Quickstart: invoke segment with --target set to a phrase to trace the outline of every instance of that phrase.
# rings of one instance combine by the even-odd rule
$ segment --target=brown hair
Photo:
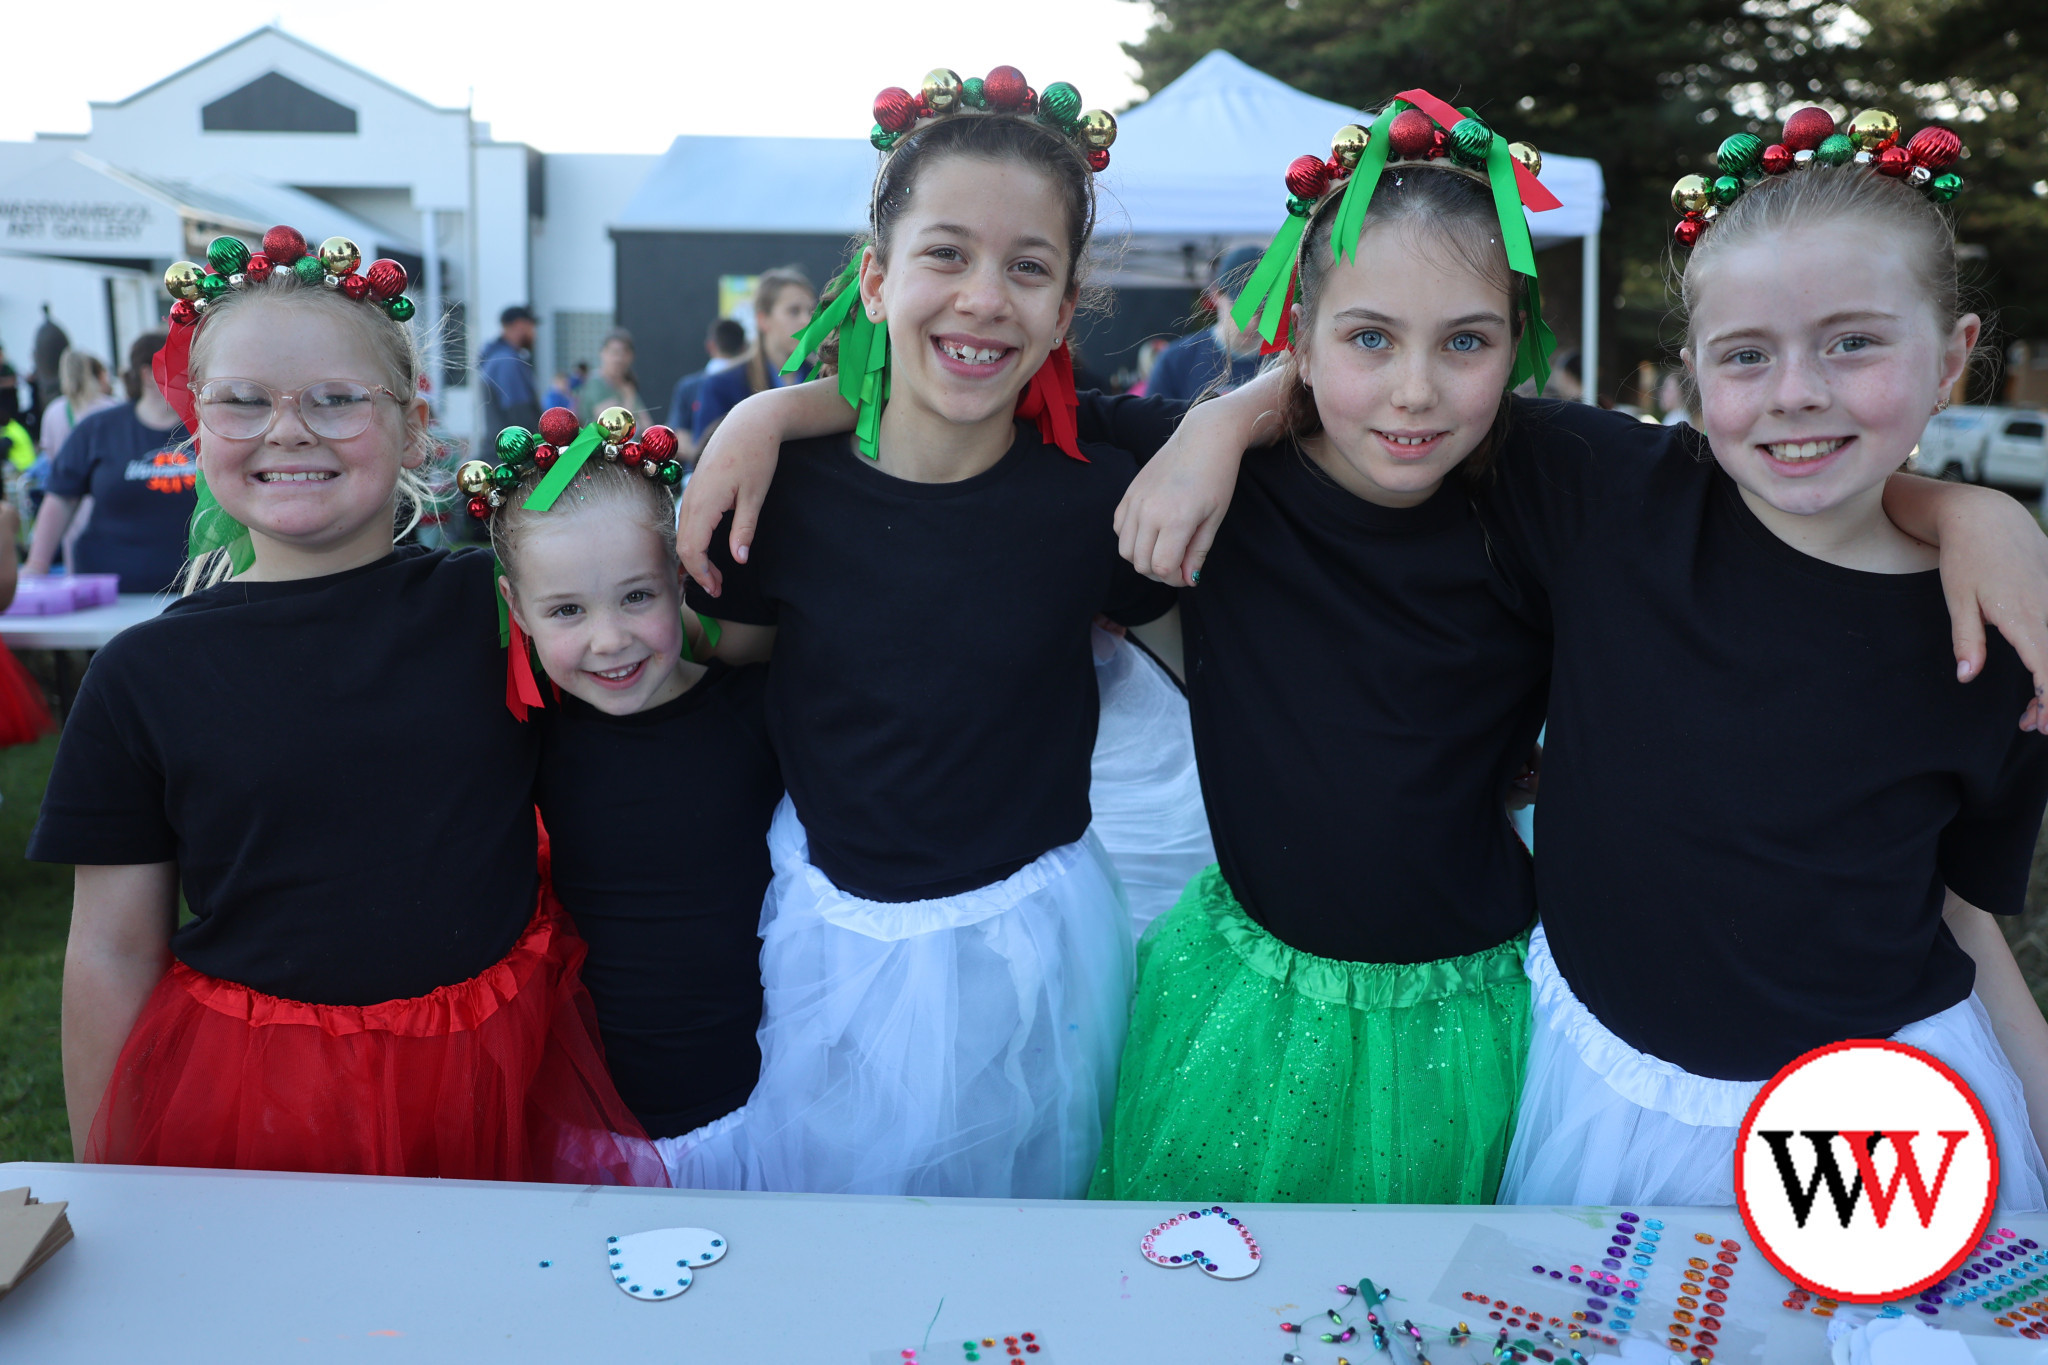
[[[488,526],[492,546],[517,591],[523,538],[537,525],[556,525],[590,508],[621,506],[650,530],[663,547],[668,564],[675,565],[675,497],[661,480],[646,477],[639,468],[598,457],[589,460],[547,511],[529,511],[524,505],[530,485],[508,489],[505,503],[489,517]]]
[[[818,292],[807,275],[799,267],[792,265],[765,270],[757,279],[752,302],[756,334],[755,340],[744,353],[750,393],[760,393],[771,387],[771,378],[767,371],[764,350],[766,316],[775,307],[783,293],[792,288],[801,288],[815,300]]]
[[[130,404],[139,401],[146,387],[154,387],[153,358],[168,342],[168,334],[157,329],[138,336],[131,344],[128,355],[128,363],[120,375]]]
[[[1485,177],[1444,161],[1393,164],[1385,169],[1373,193],[1361,235],[1411,223],[1421,226],[1453,253],[1457,261],[1508,296],[1512,336],[1518,340],[1526,324],[1526,296],[1508,262],[1491,187]],[[1280,408],[1289,434],[1297,439],[1318,434],[1323,428],[1311,388],[1303,381],[1303,356],[1334,259],[1331,240],[1340,195],[1327,195],[1307,225],[1300,248],[1296,300],[1302,312],[1292,331],[1293,344],[1282,364],[1284,390]],[[1491,432],[1458,467],[1468,480],[1484,476],[1505,434],[1511,397],[1504,390]]]
[[[1698,307],[1702,272],[1715,256],[1755,238],[1779,234],[1824,222],[1867,223],[1901,245],[1909,275],[1928,301],[1939,329],[1948,332],[1965,310],[1951,220],[1924,193],[1895,178],[1864,167],[1815,165],[1765,178],[1721,210],[1682,265],[1678,282],[1688,349],[1693,345],[1692,317]],[[1701,416],[1696,382],[1690,367],[1682,375],[1687,408],[1696,422]]]
[[[292,271],[276,270],[263,282],[252,281],[220,294],[207,310],[191,343],[188,382],[195,395],[204,381],[223,318],[236,317],[258,304],[315,309],[354,329],[363,338],[381,370],[386,387],[406,405],[418,393],[424,366],[411,329],[369,302],[349,299],[342,291],[301,283]],[[419,469],[400,467],[396,483],[399,515],[404,518],[402,527],[394,527],[394,540],[416,528],[432,495]],[[228,552],[221,549],[187,565],[182,590],[187,593],[222,582],[231,572]],[[438,446],[424,424],[411,429],[411,449],[427,463],[438,455]]]

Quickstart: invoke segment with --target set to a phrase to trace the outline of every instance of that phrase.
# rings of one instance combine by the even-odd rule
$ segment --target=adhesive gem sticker
[[[607,1238],[605,1245],[610,1276],[622,1291],[635,1298],[650,1301],[677,1297],[690,1287],[696,1271],[723,1258],[728,1248],[722,1234],[703,1228],[669,1228]]]
[[[1257,1242],[1243,1222],[1219,1205],[1178,1214],[1150,1230],[1142,1240],[1141,1251],[1152,1263],[1172,1269],[1198,1264],[1205,1273],[1219,1279],[1243,1279],[1259,1268],[1261,1253]]]

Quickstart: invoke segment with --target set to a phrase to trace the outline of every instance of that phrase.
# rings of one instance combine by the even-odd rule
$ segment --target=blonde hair
[[[58,369],[60,391],[72,408],[74,417],[82,415],[83,408],[96,398],[103,396],[109,391],[107,370],[103,362],[91,353],[75,348],[66,348],[60,359]]]
[[[388,389],[405,403],[418,393],[424,364],[412,330],[369,302],[350,299],[340,291],[301,283],[292,271],[278,269],[263,283],[252,282],[223,293],[208,309],[191,344],[189,386],[195,393],[204,381],[224,318],[238,317],[257,305],[288,306],[320,311],[357,332],[374,356]],[[398,514],[404,522],[394,527],[394,542],[417,527],[432,496],[421,470],[400,466],[395,483]],[[229,551],[221,548],[189,561],[182,576],[183,594],[223,582],[232,572]],[[408,416],[409,452],[420,454],[422,467],[437,455],[438,446],[423,424],[413,427]]]
[[[678,562],[674,541],[676,509],[674,494],[659,479],[646,477],[639,468],[597,457],[587,462],[547,511],[530,511],[523,505],[534,481],[530,478],[507,490],[504,505],[490,515],[488,526],[492,547],[517,592],[523,543],[530,532],[538,526],[556,525],[591,510],[621,508],[653,534],[671,568]]]

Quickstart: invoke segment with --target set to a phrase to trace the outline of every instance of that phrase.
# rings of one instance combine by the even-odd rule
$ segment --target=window
[[[2003,431],[2007,437],[2040,441],[2048,427],[2042,420],[2022,420],[2008,423]]]

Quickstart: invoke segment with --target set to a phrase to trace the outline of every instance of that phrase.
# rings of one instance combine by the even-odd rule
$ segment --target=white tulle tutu
[[[1098,628],[1093,635],[1101,717],[1093,753],[1090,798],[1094,831],[1115,866],[1128,898],[1134,934],[1174,905],[1188,882],[1215,860],[1197,772],[1187,701],[1162,667],[1145,652]]]
[[[1582,1005],[1558,971],[1540,926],[1533,934],[1525,964],[1532,983],[1532,1043],[1520,1108],[1498,1201],[1503,1204],[1733,1206],[1733,1167],[1737,1130],[1764,1081],[1731,1081],[1695,1076],[1667,1061],[1632,1049]],[[1892,1037],[1943,1060],[1975,1091],[1989,1118],[2001,1159],[2000,1208],[2009,1213],[2048,1209],[2048,1167],[2032,1134],[2023,1089],[1992,1030],[1987,1012],[1975,996],[1900,1030]]]
[[[1052,850],[1001,882],[949,897],[905,903],[872,902],[844,893],[809,862],[806,834],[790,800],[783,799],[768,836],[774,875],[762,917],[764,1001],[761,1078],[743,1110],[662,1147],[678,1184],[800,1192],[1079,1199],[1086,1191],[1111,1106],[1133,985],[1134,954],[1126,904],[1109,860],[1093,837]]]

